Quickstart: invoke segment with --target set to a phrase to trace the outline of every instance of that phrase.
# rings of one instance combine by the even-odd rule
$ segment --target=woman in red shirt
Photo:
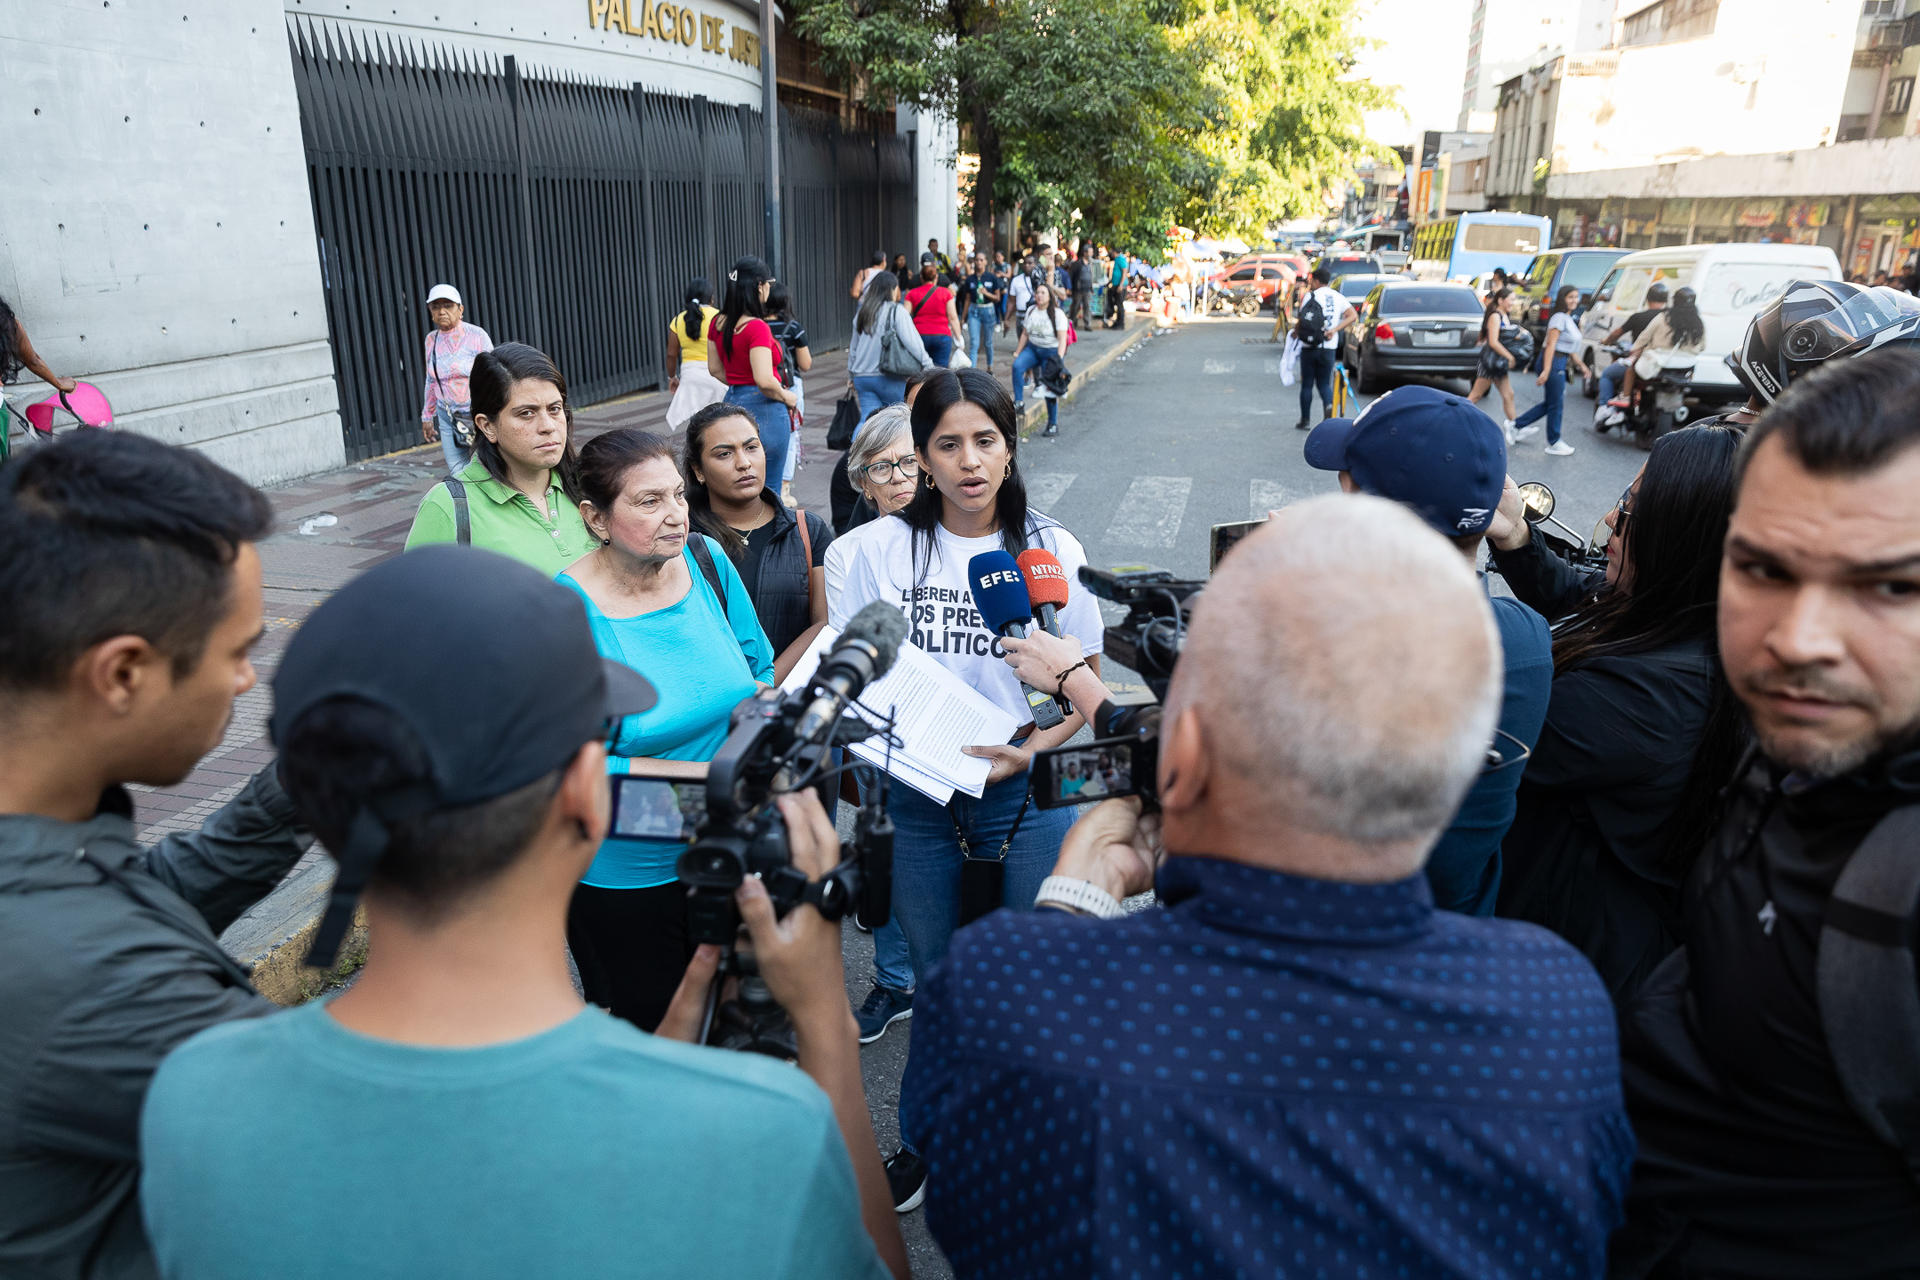
[[[730,275],[723,310],[711,320],[708,332],[708,365],[713,376],[727,385],[725,402],[741,407],[756,423],[770,476],[782,475],[791,437],[797,429],[793,417],[798,395],[783,385],[778,373],[785,356],[764,318],[766,300],[773,282],[769,269],[757,256],[740,257]]]
[[[955,344],[961,340],[961,331],[952,289],[938,283],[938,266],[931,262],[923,262],[921,269],[922,284],[904,296],[916,330],[920,335],[928,354],[939,368],[947,366]]]

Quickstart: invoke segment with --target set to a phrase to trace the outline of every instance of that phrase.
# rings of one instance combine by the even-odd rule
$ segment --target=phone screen
[[[1236,543],[1268,521],[1264,519],[1223,523],[1212,526],[1210,533],[1210,571],[1216,570],[1222,558]]]
[[[1042,808],[1054,808],[1138,794],[1132,773],[1134,746],[1132,739],[1115,738],[1040,752],[1034,756],[1034,802]]]
[[[615,775],[611,778],[613,799],[610,835],[638,839],[684,840],[688,838],[688,825],[685,809],[685,790],[702,790],[699,784],[632,775]]]

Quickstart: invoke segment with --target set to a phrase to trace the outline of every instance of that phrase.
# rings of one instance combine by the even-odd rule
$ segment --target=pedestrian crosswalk
[[[1103,536],[1107,544],[1146,548],[1172,548],[1185,521],[1194,483],[1193,477],[1136,476],[1117,505]],[[1265,518],[1269,512],[1307,495],[1302,489],[1272,479],[1255,478],[1248,481],[1248,498],[1244,516],[1224,509],[1205,513],[1207,522]],[[1078,478],[1078,473],[1036,472],[1024,476],[1030,507],[1052,515]]]

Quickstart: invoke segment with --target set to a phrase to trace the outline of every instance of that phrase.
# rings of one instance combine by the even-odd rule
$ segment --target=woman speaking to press
[[[901,783],[891,788],[891,813],[896,826],[893,892],[894,912],[908,943],[914,973],[925,973],[944,956],[959,918],[963,858],[994,859],[1003,863],[1002,902],[1016,909],[1030,909],[1071,822],[1068,812],[1029,806],[1028,769],[1033,752],[1065,742],[1083,722],[1077,713],[1052,729],[1034,730],[1027,698],[974,601],[969,564],[978,553],[1043,548],[1059,559],[1071,584],[1086,558],[1080,543],[1060,524],[1030,509],[1017,464],[1018,437],[1011,398],[991,375],[977,369],[937,372],[919,389],[910,419],[921,486],[901,512],[875,520],[858,538],[831,616],[845,618],[877,599],[907,610],[912,642],[955,676],[1025,724],[1010,743],[968,744],[966,752],[992,762],[984,793],[978,800],[958,792],[945,807]],[[1073,590],[1058,622],[1064,632],[1093,639],[1082,648],[1089,665],[1098,664],[1102,620],[1091,593]],[[905,1148],[887,1163],[897,1207],[912,1208],[924,1187],[925,1167],[918,1155]]]

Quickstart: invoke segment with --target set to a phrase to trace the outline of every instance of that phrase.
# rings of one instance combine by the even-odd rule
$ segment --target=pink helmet
[[[29,406],[26,411],[27,420],[34,430],[43,435],[51,435],[55,408],[64,408],[84,426],[100,428],[110,427],[114,420],[110,403],[98,388],[86,382],[79,382],[73,391],[62,396],[59,392]]]

